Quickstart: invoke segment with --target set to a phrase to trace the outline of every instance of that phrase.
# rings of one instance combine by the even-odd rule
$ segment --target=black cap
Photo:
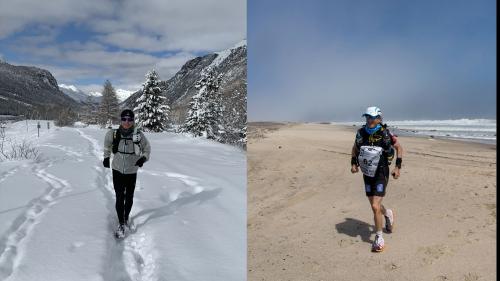
[[[120,115],[120,117],[127,117],[134,118],[134,114],[132,110],[128,109],[126,109],[122,111]]]

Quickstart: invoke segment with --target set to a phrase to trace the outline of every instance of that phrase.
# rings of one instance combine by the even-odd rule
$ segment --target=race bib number
[[[382,152],[382,148],[374,146],[360,146],[360,152],[358,158],[359,165],[363,174],[370,177],[374,177],[375,175]]]

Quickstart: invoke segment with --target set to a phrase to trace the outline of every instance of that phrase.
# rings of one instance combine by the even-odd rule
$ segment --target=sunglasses
[[[124,121],[132,122],[135,120],[132,118],[127,117],[123,117],[122,116],[121,121],[126,122]]]
[[[367,116],[365,116],[368,121],[372,121],[380,118],[380,116],[376,116],[376,117],[365,115]]]

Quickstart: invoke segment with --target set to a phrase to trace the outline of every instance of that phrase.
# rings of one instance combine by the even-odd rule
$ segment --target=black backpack
[[[113,132],[112,152],[114,154],[115,154],[119,151],[118,150],[119,143],[122,138],[121,134],[118,129],[114,129]],[[137,129],[136,132],[138,134],[140,133],[139,129]],[[138,142],[132,142],[135,144],[139,144],[140,142],[140,141]],[[132,138],[128,138],[126,139],[130,139]],[[127,152],[126,154],[128,154]],[[133,154],[132,152],[131,154]]]
[[[118,146],[121,139],[121,133],[118,132],[118,129],[114,129],[113,132],[112,152],[114,154],[116,154],[118,151]]]

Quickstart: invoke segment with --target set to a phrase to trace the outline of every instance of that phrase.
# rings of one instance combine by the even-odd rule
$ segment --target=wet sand
[[[362,175],[350,173],[350,154],[355,132],[354,128],[322,124],[309,124],[249,123],[248,160],[248,280],[468,280],[496,280],[496,146],[448,140],[408,137],[399,138],[405,150],[401,177],[395,180],[391,177],[383,204],[395,211],[396,221],[394,234],[384,234],[386,249],[381,253],[370,252],[373,236],[373,215],[364,192]]]

